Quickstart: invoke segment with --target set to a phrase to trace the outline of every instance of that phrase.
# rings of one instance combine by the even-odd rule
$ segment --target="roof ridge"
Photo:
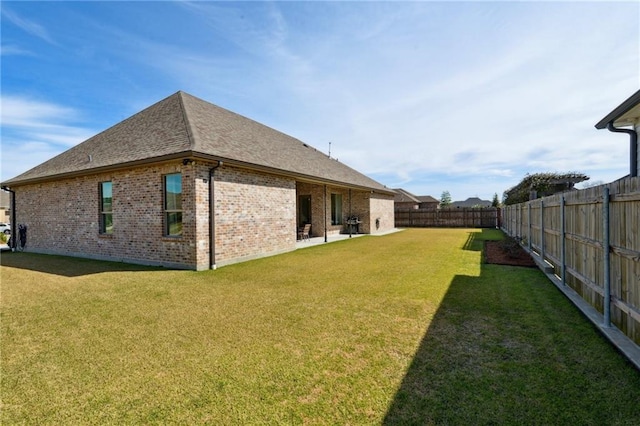
[[[184,102],[184,95],[188,93],[181,90],[178,90],[175,95],[177,95],[179,100],[180,108],[182,112],[182,116],[186,131],[188,139],[189,139],[189,144],[191,151],[195,150],[195,138],[192,125],[187,112],[187,109]]]

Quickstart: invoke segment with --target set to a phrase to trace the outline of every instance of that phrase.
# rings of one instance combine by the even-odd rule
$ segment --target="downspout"
[[[630,135],[630,177],[638,177],[638,135],[635,130],[627,129],[623,129],[614,127],[612,120],[607,125],[607,129],[612,132],[622,133],[626,133]]]
[[[353,189],[349,188],[349,219],[351,222],[352,218],[352,190]],[[353,225],[349,224],[349,238],[352,238],[352,229]]]
[[[15,191],[11,190],[8,186],[2,186],[2,189],[8,192],[10,192],[11,196],[10,200],[11,206],[11,234],[10,243],[11,243],[10,247],[13,251],[16,246],[16,219],[15,196]]]
[[[327,187],[325,183],[324,188],[324,240],[325,244],[328,240],[327,235]]]
[[[216,166],[209,169],[209,234],[210,238],[209,245],[209,259],[210,269],[216,270],[215,251],[215,219],[214,180],[214,173],[216,169],[223,165],[223,161],[218,161]]]

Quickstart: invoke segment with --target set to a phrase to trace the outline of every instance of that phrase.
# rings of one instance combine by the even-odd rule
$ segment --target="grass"
[[[502,238],[498,231],[415,229],[383,237],[361,237],[205,272],[173,271],[122,264],[22,253],[1,256],[2,424],[521,424],[636,424],[640,414],[640,373],[628,364],[536,269],[481,264],[482,240]]]

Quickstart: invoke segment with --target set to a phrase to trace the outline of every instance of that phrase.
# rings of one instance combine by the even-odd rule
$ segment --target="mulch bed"
[[[485,241],[484,250],[485,263],[515,266],[531,267],[535,267],[537,266],[533,259],[523,248],[518,246],[509,250],[505,250],[501,241]]]

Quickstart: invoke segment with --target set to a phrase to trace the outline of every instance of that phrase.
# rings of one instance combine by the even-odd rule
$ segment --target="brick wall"
[[[369,221],[372,234],[381,233],[393,230],[395,227],[394,197],[377,193],[370,194],[370,204],[371,208]],[[376,224],[376,219],[378,219],[378,227]]]
[[[214,164],[198,162],[187,165],[177,161],[169,163],[16,187],[17,224],[22,223],[29,226],[27,250],[31,251],[201,270],[210,268],[209,204],[210,194],[209,171]],[[393,198],[376,198],[367,191],[352,191],[350,201],[348,189],[327,186],[325,217],[324,186],[297,182],[293,179],[224,165],[214,171],[215,233],[215,264],[219,266],[288,251],[295,249],[296,233],[297,194],[312,195],[312,231],[315,236],[324,235],[324,219],[329,234],[343,232],[345,225],[331,225],[331,193],[342,194],[342,218],[348,217],[350,211],[361,218],[360,232],[371,233],[372,218],[382,217],[382,228],[372,232],[380,232],[393,226]],[[164,237],[163,175],[182,172],[183,231],[180,237]],[[114,233],[107,235],[99,234],[99,182],[112,181]]]
[[[16,187],[17,223],[28,224],[28,251],[196,269],[209,269],[209,170],[213,164],[196,163],[185,166],[180,162],[169,164],[137,168],[20,187]],[[295,180],[224,166],[215,171],[214,193],[215,205],[216,265],[223,265],[295,249],[296,236],[295,216],[296,212]],[[183,234],[179,237],[164,237],[163,175],[182,172]],[[99,182],[112,181],[114,233],[109,235],[99,234]]]
[[[194,217],[195,223],[195,239],[194,244],[196,248],[196,269],[201,270],[205,270],[210,268],[210,263],[209,249],[210,245],[209,228],[209,196],[210,192],[209,179],[209,170],[216,164],[208,164],[196,162],[191,166],[194,179],[193,185],[194,193],[194,202],[196,210]]]
[[[294,179],[224,166],[215,171],[214,193],[215,207],[216,265],[222,265],[288,251],[295,249],[296,237],[296,185]]]
[[[324,236],[326,222],[327,235],[338,234],[343,230],[343,225],[331,225],[331,193],[339,193],[343,195],[343,210],[348,207],[348,190],[327,186],[326,191],[326,210],[325,207],[325,189],[324,185],[316,185],[302,182],[298,182],[297,187],[297,195],[311,195],[311,236],[317,237]]]
[[[349,232],[345,222],[341,225],[331,225],[331,194],[342,194],[342,215],[343,221],[351,214],[359,217],[362,222],[359,226],[359,233],[376,233],[388,231],[394,228],[394,197],[365,191],[352,190],[330,186],[326,186],[326,211],[325,207],[325,190],[324,185],[317,185],[301,182],[297,183],[297,195],[311,195],[312,215],[311,219],[312,227],[312,236],[324,236],[325,220],[328,235]],[[375,218],[380,218],[380,227],[375,229]]]
[[[192,267],[196,264],[194,213],[193,190],[193,173],[189,166],[183,166],[180,162],[155,166],[141,167],[125,171],[117,171],[44,183],[16,187],[16,222],[28,225],[27,250],[38,252],[150,264],[158,264],[173,267]],[[177,172],[183,172],[183,235],[179,237],[163,237],[163,175]],[[100,235],[99,230],[99,182],[112,181],[114,233],[109,235]]]

